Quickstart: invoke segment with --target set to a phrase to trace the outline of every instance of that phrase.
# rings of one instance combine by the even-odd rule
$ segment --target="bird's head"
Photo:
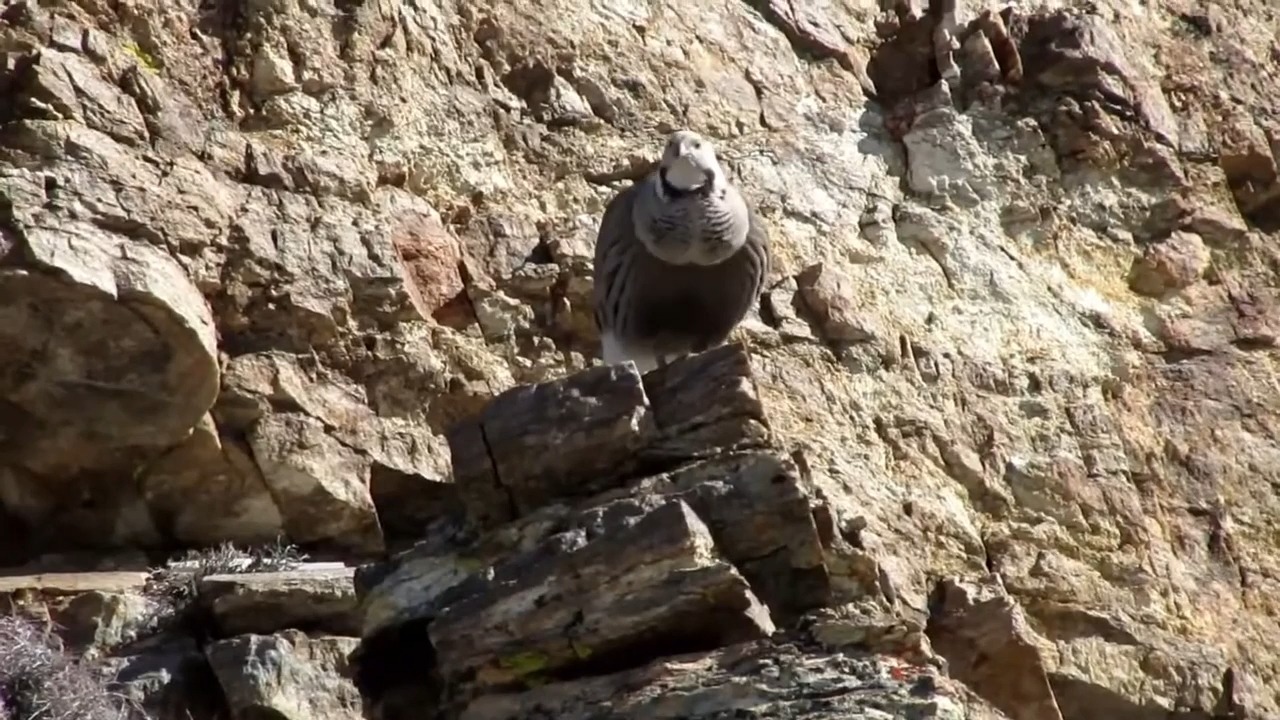
[[[680,191],[692,191],[714,183],[723,174],[711,143],[695,132],[688,130],[679,130],[669,135],[659,169],[664,181]]]

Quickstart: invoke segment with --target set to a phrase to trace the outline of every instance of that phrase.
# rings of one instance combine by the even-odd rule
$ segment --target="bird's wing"
[[[606,206],[597,233],[593,266],[593,296],[594,310],[597,326],[603,329],[609,319],[604,317],[604,311],[611,296],[617,291],[616,284],[624,255],[634,242],[639,242],[635,236],[632,212],[638,191],[644,181],[639,181],[615,195]]]
[[[771,241],[766,227],[754,206],[748,206],[748,234],[744,249],[752,253],[755,261],[759,263],[758,280],[752,302],[756,301],[764,291],[772,270],[772,254]]]

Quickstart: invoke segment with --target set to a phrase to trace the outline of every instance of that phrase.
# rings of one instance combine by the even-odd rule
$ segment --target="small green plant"
[[[16,615],[0,617],[0,720],[123,720],[140,716],[137,708],[125,698],[107,689],[107,678],[87,664],[64,653],[56,637],[28,618]]]

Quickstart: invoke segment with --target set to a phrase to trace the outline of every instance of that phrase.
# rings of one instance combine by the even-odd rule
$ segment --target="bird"
[[[607,203],[597,232],[593,266],[593,311],[600,338],[601,361],[608,366],[631,360],[641,374],[665,365],[672,359],[721,345],[761,296],[771,261],[769,236],[757,212],[725,174],[711,142],[693,130],[683,129],[668,134],[659,165],[644,177],[618,193]]]

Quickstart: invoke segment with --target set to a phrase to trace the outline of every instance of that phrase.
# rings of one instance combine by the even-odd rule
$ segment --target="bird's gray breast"
[[[713,265],[671,264],[640,248],[633,261],[631,274],[632,316],[628,334],[677,348],[720,342],[743,317],[757,297],[764,261],[755,247],[743,247],[722,262]]]
[[[736,201],[738,197],[729,198],[732,188],[722,187],[714,191],[704,192],[698,191],[672,198],[647,197],[639,206],[637,218],[639,229],[643,238],[659,256],[673,263],[715,264],[730,256],[742,243],[747,230],[747,219]]]

